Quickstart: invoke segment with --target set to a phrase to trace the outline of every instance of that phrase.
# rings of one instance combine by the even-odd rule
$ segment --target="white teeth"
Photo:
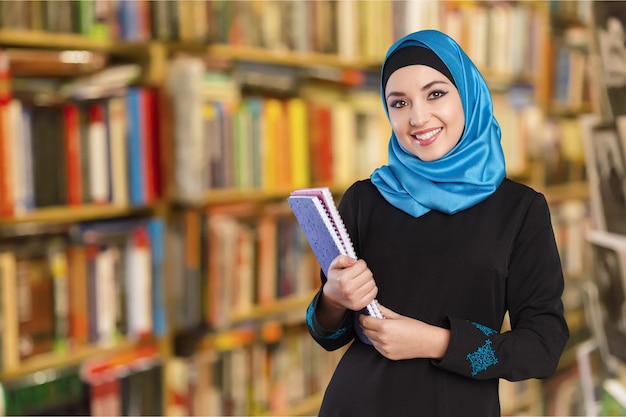
[[[439,128],[428,132],[424,134],[418,135],[412,135],[418,140],[426,140],[431,138],[437,134],[443,129],[441,128]]]

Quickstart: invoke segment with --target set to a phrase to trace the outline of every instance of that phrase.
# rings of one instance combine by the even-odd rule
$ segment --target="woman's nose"
[[[428,111],[422,106],[418,105],[418,106],[414,105],[411,110],[409,124],[414,127],[418,127],[424,125],[428,120],[430,116]]]

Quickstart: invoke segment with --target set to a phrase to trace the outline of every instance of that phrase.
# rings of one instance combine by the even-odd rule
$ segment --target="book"
[[[626,390],[622,382],[615,378],[611,378],[604,381],[601,388],[601,399],[600,403],[601,409],[601,415],[612,416],[618,416],[626,414]]]
[[[4,411],[3,415],[19,416],[34,415],[89,415],[89,388],[81,379],[80,370],[80,365],[67,365],[53,369],[28,373],[23,375],[3,380],[0,386],[1,397],[0,398],[0,410]]]
[[[25,242],[15,245],[16,261],[15,265],[18,332],[18,340],[19,360],[24,360],[40,354],[52,352],[55,341],[54,283],[46,253],[50,240],[46,239],[38,242]]]
[[[2,317],[1,352],[2,355],[0,361],[3,372],[10,372],[18,368],[20,364],[19,349],[18,305],[17,300],[18,288],[16,270],[17,259],[15,253],[9,250],[3,249],[0,253],[0,289],[1,301],[0,314]]]
[[[331,191],[328,187],[318,187],[300,189],[293,191],[288,198],[289,204],[324,272],[327,276],[331,262],[340,254],[349,256],[356,259],[357,257],[351,240],[334,202]],[[371,316],[383,318],[378,308],[377,301],[373,300],[367,307],[366,312]]]

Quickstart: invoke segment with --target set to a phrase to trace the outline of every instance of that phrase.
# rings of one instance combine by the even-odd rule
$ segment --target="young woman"
[[[392,129],[387,165],[375,170],[370,179],[355,182],[345,193],[339,207],[360,259],[338,256],[333,262],[327,276],[322,275],[322,288],[307,310],[307,323],[314,340],[330,351],[353,341],[342,358],[325,393],[319,416],[361,417],[374,416],[480,417],[499,416],[498,379],[503,378],[513,381],[547,377],[554,372],[569,335],[561,300],[564,281],[545,196],[505,177],[505,163],[500,143],[501,131],[494,117],[490,92],[479,71],[455,41],[441,32],[426,30],[407,35],[390,47],[382,68],[381,89],[383,101]],[[380,319],[356,313],[376,298],[385,319]],[[506,311],[510,314],[511,331],[500,332]]]

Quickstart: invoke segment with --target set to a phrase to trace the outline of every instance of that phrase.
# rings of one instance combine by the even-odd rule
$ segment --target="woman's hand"
[[[450,335],[447,329],[425,323],[421,321],[401,315],[381,305],[380,309],[385,319],[380,319],[366,315],[360,315],[360,322],[363,332],[382,355],[391,360],[396,360],[420,358],[442,359],[447,349]]]
[[[323,289],[323,294],[327,301],[337,309],[348,309],[356,311],[360,310],[368,305],[376,296],[378,291],[371,272],[364,260],[356,260],[347,256],[339,255],[330,265],[326,283]]]
[[[372,273],[363,260],[357,260],[340,254],[331,264],[328,272],[327,281],[324,285],[317,316],[319,322],[327,329],[333,329],[338,327],[347,310],[357,311],[367,306],[376,296],[378,290],[374,281]]]

